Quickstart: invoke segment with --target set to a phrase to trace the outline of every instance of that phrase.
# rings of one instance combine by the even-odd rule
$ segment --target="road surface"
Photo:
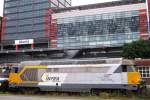
[[[25,95],[27,96],[21,95],[16,95],[4,94],[0,94],[0,100],[121,100],[123,99],[107,99],[93,98],[87,98],[89,97],[80,99],[78,96],[78,98],[74,97],[56,97],[44,96],[46,97],[42,96],[29,96]],[[137,100],[135,99],[130,99],[131,100]],[[128,100],[128,99],[124,99],[124,100]],[[141,100],[145,100],[147,99],[143,99]],[[140,100],[139,98],[138,100]],[[149,98],[148,100],[150,100]]]
[[[62,98],[64,99],[59,98],[49,97],[45,97],[41,96],[43,97],[39,96],[40,97],[36,96],[22,96],[18,95],[20,96],[16,95],[0,95],[0,100],[82,100],[80,99],[74,99],[66,98],[68,99]]]

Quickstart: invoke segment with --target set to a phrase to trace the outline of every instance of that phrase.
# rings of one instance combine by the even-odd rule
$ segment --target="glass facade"
[[[120,46],[124,44],[124,43],[128,43],[140,39],[140,15],[139,17],[140,11],[136,10],[131,11],[119,12],[107,13],[92,15],[84,16],[70,17],[57,19],[58,27],[58,31],[57,35],[58,39],[58,48],[62,48],[79,47],[90,47],[94,46],[98,47],[109,46],[109,47]]]
[[[45,29],[44,24],[45,20],[44,18],[46,10],[51,7],[52,8],[57,8],[61,7],[62,8],[66,7],[71,6],[71,0],[5,0],[4,6],[5,6],[4,12],[4,16],[5,16],[7,20],[6,23],[6,32],[4,38],[6,40],[14,40],[31,39],[45,37],[44,32]]]
[[[46,36],[46,22],[45,18],[47,10],[50,8],[62,8],[71,6],[71,0],[5,0],[5,6],[4,15],[6,18],[6,31],[4,35],[4,40],[12,40],[14,44],[14,40],[35,39],[37,39],[35,43],[37,48],[43,47],[39,44],[44,44],[45,48],[49,47],[56,48],[73,48],[104,47],[112,47],[121,46],[125,43],[129,43],[140,39],[142,34],[144,36],[147,32],[148,30],[147,17],[146,7],[143,7],[144,3],[139,4],[139,6],[135,5],[135,3],[133,3],[134,8],[133,6],[132,10],[127,11],[128,10],[123,10],[115,12],[115,10],[113,11],[103,12],[99,13],[99,12],[92,14],[84,14],[80,16],[73,17],[65,17],[65,14],[64,14],[63,18],[51,18],[53,19],[51,20],[56,19],[56,23],[57,31],[55,35],[54,33],[56,32],[47,32],[49,36]],[[91,6],[85,6],[81,7],[77,7],[79,11],[82,10],[93,9],[98,10],[96,9],[107,8],[100,5],[94,8]],[[118,9],[118,8],[123,6],[127,6],[126,2],[124,5],[114,4],[110,7],[114,7],[114,9]],[[70,11],[68,12],[74,11],[72,10],[77,8],[75,7],[71,8],[66,8]],[[65,13],[65,10],[61,9],[60,10],[61,14],[63,12]],[[59,13],[59,9],[58,12],[56,9],[56,14]],[[51,26],[47,28],[50,30],[49,28],[53,26]],[[134,9],[139,9],[137,10],[133,10]]]

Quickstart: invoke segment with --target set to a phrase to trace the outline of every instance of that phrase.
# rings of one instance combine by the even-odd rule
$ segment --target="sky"
[[[97,3],[105,2],[114,1],[118,1],[116,0],[72,0],[72,4],[73,6],[82,5],[90,4]],[[0,16],[2,16],[3,12],[3,0],[0,0]]]

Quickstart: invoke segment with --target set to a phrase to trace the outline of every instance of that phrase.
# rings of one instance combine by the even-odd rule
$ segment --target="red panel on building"
[[[150,13],[150,0],[147,0],[148,4],[148,9]],[[150,15],[149,16],[150,18]]]
[[[149,22],[140,22],[140,25],[144,24],[145,25],[149,24],[147,23]]]
[[[148,14],[150,20],[150,0],[147,0],[148,6],[148,13],[149,15]]]
[[[4,38],[4,35],[6,31],[6,19],[5,15],[2,19],[2,25],[1,29],[2,27],[1,32],[0,37],[1,35],[0,40],[1,42]]]
[[[141,39],[145,39],[143,40],[148,39],[149,35],[148,34],[148,20],[147,16],[146,9],[142,9],[138,11],[141,13],[139,14],[140,18],[140,24],[139,29],[140,27],[140,33]]]
[[[149,66],[150,64],[150,59],[146,59],[148,60],[135,60],[135,65],[142,66]]]
[[[138,11],[142,12],[146,12],[146,9],[141,9]]]
[[[52,17],[53,11],[52,9],[48,9],[47,11],[46,9],[45,22],[45,32],[46,38],[47,36],[49,40],[50,38],[50,48],[57,48],[57,29],[58,31],[57,26],[57,20],[56,19]]]

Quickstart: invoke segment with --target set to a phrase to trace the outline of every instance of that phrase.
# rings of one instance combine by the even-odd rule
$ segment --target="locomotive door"
[[[121,80],[122,84],[127,84],[128,83],[127,70],[127,65],[122,65],[122,74],[121,72],[122,76],[121,74]]]
[[[127,73],[125,72],[120,73],[122,74],[121,77],[121,83],[123,84],[127,84]]]
[[[61,91],[61,83],[56,82],[56,86],[55,90],[57,91]]]

